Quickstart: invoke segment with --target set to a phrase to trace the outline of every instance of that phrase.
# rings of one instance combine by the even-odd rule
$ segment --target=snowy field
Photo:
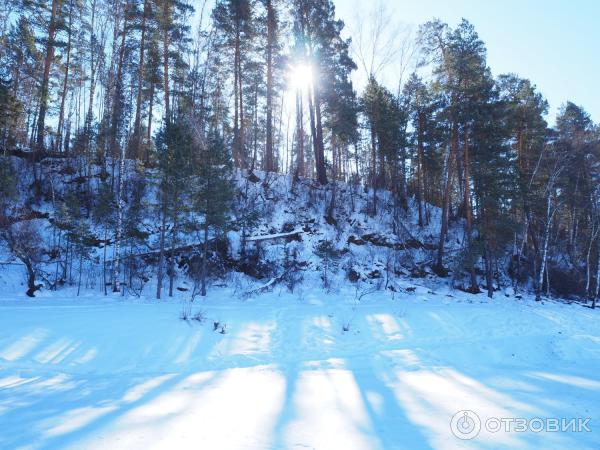
[[[193,306],[193,313],[202,312],[204,321],[180,321],[182,303],[79,297],[6,298],[0,301],[0,449],[196,449],[227,450],[312,449],[319,450],[495,448],[600,449],[600,333],[597,310],[547,301],[543,304],[501,296],[490,302],[484,297],[417,287],[415,291],[392,298],[380,293],[355,301],[353,294],[266,294],[251,300],[238,300],[228,291],[215,292]],[[492,432],[484,427],[472,441],[455,438],[449,422],[459,410],[472,410],[485,425],[490,418],[505,419],[591,418],[587,425],[591,430]]]

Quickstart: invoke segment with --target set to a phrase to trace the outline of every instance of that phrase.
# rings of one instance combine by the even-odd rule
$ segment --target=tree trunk
[[[324,149],[323,132],[322,121],[321,104],[320,91],[319,87],[315,84],[314,89],[314,96],[316,120],[316,147],[315,147],[317,154],[316,162],[317,180],[322,185],[327,185],[327,178],[324,154]]]
[[[597,300],[600,294],[600,238],[598,241],[598,253],[597,264],[596,281],[595,294],[593,298],[592,307],[594,309],[595,309]]]
[[[330,219],[331,223],[335,223],[334,214],[336,202],[337,179],[336,162],[336,153],[337,147],[335,134],[333,134],[331,140],[333,163],[332,183],[332,187],[331,198],[329,206],[327,210],[327,217]]]
[[[139,158],[141,139],[141,114],[142,100],[145,50],[145,44],[146,24],[149,6],[149,0],[144,0],[143,14],[142,19],[140,45],[140,54],[138,72],[138,85],[136,101],[136,110],[134,124],[134,139],[132,153],[132,158],[136,159]]]
[[[444,170],[445,174],[445,183],[442,208],[442,215],[436,265],[435,269],[440,274],[444,274],[445,270],[443,264],[444,249],[449,223],[449,213],[451,192],[453,173],[453,161],[457,152],[458,142],[458,135],[457,124],[454,122],[453,129],[453,134],[450,147],[447,153]]]
[[[275,16],[272,3],[272,0],[267,0],[266,4],[267,12],[267,81],[266,104],[266,147],[264,171],[271,172],[275,170],[274,163],[273,134],[273,52],[275,36]]]
[[[157,292],[156,296],[159,301],[161,296],[163,276],[164,254],[165,244],[166,222],[166,206],[167,198],[163,199],[162,214],[160,236],[160,244],[158,268],[157,281]]]
[[[122,236],[123,222],[123,208],[124,204],[123,195],[124,180],[125,174],[125,163],[124,152],[122,151],[120,156],[119,167],[119,181],[117,195],[117,216],[115,246],[115,257],[113,262],[112,287],[113,292],[119,292],[119,282],[118,278],[120,269],[120,250]]]
[[[308,100],[309,120],[310,126],[311,136],[313,147],[313,154],[315,162],[318,166],[318,154],[319,156],[316,134],[317,134],[316,129],[316,124],[314,104],[312,96],[310,89],[307,93]],[[308,168],[307,173],[312,176],[312,168]]]
[[[58,141],[55,150],[62,151],[63,129],[64,113],[68,87],[68,82],[70,66],[72,31],[73,0],[70,0],[69,15],[68,36],[66,53],[67,53],[65,68],[65,73],[63,81],[59,118],[57,130],[58,134]]]
[[[547,261],[548,249],[550,234],[550,230],[552,218],[553,215],[551,210],[552,206],[552,202],[551,195],[548,195],[547,200],[546,222],[544,232],[544,240],[543,245],[540,265],[537,284],[536,289],[536,301],[540,301],[543,287],[545,271],[547,270]]]
[[[85,118],[84,131],[86,139],[86,147],[90,145],[92,122],[94,115],[94,97],[96,93],[96,78],[97,64],[94,64],[95,33],[94,32],[96,13],[96,0],[93,0],[91,5],[92,15],[92,19],[90,25],[90,90],[88,104],[88,110]]]
[[[417,142],[417,183],[418,219],[419,228],[425,225],[423,210],[424,196],[425,187],[424,189],[424,183],[423,170],[424,166],[423,143],[424,139],[423,134],[424,121],[423,114],[419,112],[418,119]]]
[[[492,255],[488,244],[487,239],[485,239],[484,246],[484,250],[485,272],[487,296],[491,299],[493,296],[494,289],[493,288],[493,274]]]
[[[79,266],[78,283],[77,296],[79,296],[81,287],[82,277],[83,257],[83,253],[80,254]]]
[[[239,107],[239,146],[241,166],[243,168],[247,168],[246,142],[245,135],[244,105],[243,85],[242,80],[241,47],[240,40],[238,40],[236,44],[237,44],[238,59],[237,61],[238,67],[238,75]]]
[[[164,88],[165,116],[167,121],[171,119],[170,100],[169,64],[169,48],[170,44],[169,39],[169,31],[171,18],[169,8],[169,1],[165,0],[163,3],[163,22],[164,20],[163,29],[163,66]]]
[[[238,72],[239,46],[239,32],[236,32],[236,36],[234,54],[234,127],[233,134],[234,132],[233,141],[233,156],[236,167],[241,168],[242,166],[241,160],[240,139],[239,113],[240,95],[238,78],[241,76]]]
[[[298,89],[296,96],[296,100],[297,140],[297,158],[295,179],[296,178],[305,176],[304,138],[303,107],[302,90]]]
[[[466,218],[466,230],[468,251],[472,252],[472,210],[471,201],[470,178],[470,164],[468,138],[469,140],[468,130],[465,130],[465,136],[463,160],[464,168],[464,206]],[[478,285],[477,278],[473,261],[469,261],[470,281],[469,291],[474,294],[480,292]]]
[[[109,147],[110,155],[115,159],[120,152],[118,147],[119,121],[122,110],[122,101],[121,97],[123,89],[123,83],[122,78],[125,52],[125,48],[127,29],[127,18],[128,12],[126,7],[123,13],[123,25],[119,50],[119,56],[116,75],[115,86],[112,103],[111,125]]]
[[[40,288],[36,285],[35,280],[36,276],[35,275],[35,271],[32,263],[29,258],[21,257],[21,261],[23,262],[26,267],[27,273],[27,284],[28,288],[25,294],[30,297],[35,297],[35,292]]]
[[[371,183],[373,191],[373,204],[372,213],[375,217],[377,210],[377,168],[376,164],[377,146],[376,132],[375,130],[374,123],[370,125],[371,149]]]
[[[588,248],[586,254],[586,285],[585,290],[587,298],[593,298],[594,294],[592,290],[592,277],[593,279],[591,256],[594,243],[600,233],[600,223],[597,224],[594,218],[592,216],[591,221],[591,229],[590,231],[591,235]]]
[[[175,274],[175,251],[177,244],[177,222],[175,219],[172,230],[171,249],[169,263],[169,297],[173,297],[173,293]]]
[[[107,293],[107,283],[106,272],[107,252],[108,232],[108,228],[109,227],[105,226],[104,234],[104,238],[103,259],[103,284],[104,294],[106,297]]]
[[[207,218],[205,218],[204,231],[204,235],[203,254],[201,272],[201,296],[206,296],[206,283],[207,267],[208,245],[208,235],[209,227]]]
[[[45,119],[49,94],[49,82],[52,63],[54,58],[55,40],[57,29],[56,19],[61,0],[52,0],[51,12],[47,39],[41,87],[40,92],[40,100],[39,111],[37,119],[37,128],[36,149],[40,152],[44,151],[45,125]]]
[[[258,82],[254,86],[255,91],[253,101],[253,127],[252,125],[253,132],[252,147],[253,149],[252,154],[252,158],[250,168],[250,172],[254,171],[258,155],[258,93]]]
[[[147,140],[150,141],[151,139],[153,111],[154,96],[155,90],[155,86],[154,82],[151,82],[149,102],[148,122],[147,131]],[[145,156],[147,164],[149,161],[149,151],[147,150]]]

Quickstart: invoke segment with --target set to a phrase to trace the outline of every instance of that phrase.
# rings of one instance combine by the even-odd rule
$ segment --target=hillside
[[[228,218],[228,225],[221,231],[209,234],[208,273],[211,284],[235,286],[240,295],[252,295],[276,289],[287,289],[290,293],[306,284],[322,287],[325,292],[335,292],[346,286],[353,286],[358,296],[378,290],[401,292],[400,282],[413,279],[424,285],[441,283],[464,289],[462,273],[450,276],[464,246],[461,219],[452,223],[446,250],[448,257],[449,276],[440,280],[432,268],[437,248],[440,209],[430,205],[425,206],[429,224],[419,227],[413,199],[405,207],[398,205],[390,191],[377,191],[377,214],[372,213],[373,192],[341,181],[324,188],[308,178],[295,180],[285,175],[238,171],[234,178],[234,200]],[[69,198],[69,191],[85,193],[87,189],[100,190],[103,183],[101,166],[91,166],[90,176],[82,176],[70,169],[73,163],[59,159],[45,166],[45,177],[52,180],[52,191],[46,193],[38,204],[21,203],[24,212],[15,224],[33,228],[38,237],[37,250],[41,255],[36,263],[37,281],[42,291],[75,289],[82,293],[112,293],[110,279],[117,249],[114,241],[116,222],[101,227],[93,212],[86,218],[84,196],[75,204],[82,215],[79,221],[87,227],[83,238],[77,232],[75,224],[66,225],[52,205]],[[154,214],[158,207],[154,171],[147,171],[143,179],[132,166],[126,180],[128,203],[136,193],[136,182],[144,182],[143,197],[138,200],[146,209],[136,212],[136,221],[129,230],[132,236],[121,241],[123,272],[118,295],[152,298],[156,291],[158,254],[160,249],[160,229]],[[174,255],[174,290],[194,298],[198,295],[198,265],[203,253],[203,235],[197,230],[187,231],[181,227],[175,245],[167,241],[165,256],[168,261]],[[0,278],[4,284],[25,293],[26,267],[4,245]],[[496,289],[513,293],[511,280],[503,278]],[[202,215],[187,210],[185,218],[189,223],[202,221]],[[90,246],[78,256],[76,245],[82,239]],[[33,181],[25,177],[19,183],[25,185]],[[163,295],[168,295],[168,288],[165,282]],[[55,257],[62,252],[65,259]]]

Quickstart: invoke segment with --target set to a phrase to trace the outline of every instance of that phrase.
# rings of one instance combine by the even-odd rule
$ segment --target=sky
[[[550,103],[549,120],[552,124],[560,105],[569,100],[583,107],[596,123],[600,121],[600,0],[335,0],[337,15],[347,23],[348,31],[355,29],[358,20],[365,20],[367,10],[379,1],[383,3],[398,24],[417,26],[435,17],[454,26],[464,17],[473,24],[488,50],[488,64],[495,75],[512,72],[531,80]]]

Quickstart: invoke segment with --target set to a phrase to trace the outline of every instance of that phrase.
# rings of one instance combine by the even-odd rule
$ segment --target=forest
[[[600,449],[600,337],[597,302],[600,298],[600,131],[597,86],[600,2],[526,0],[129,0],[0,0],[0,449],[145,450],[369,450]]]
[[[507,286],[542,296],[576,297],[595,306],[600,290],[600,128],[583,108],[565,98],[554,124],[549,124],[549,105],[533,81],[511,73],[494,76],[487,62],[486,46],[469,20],[451,26],[435,18],[419,26],[412,35],[381,45],[383,21],[354,37],[337,16],[332,0],[226,0],[189,2],[185,0],[4,0],[0,1],[0,237],[7,262],[15,261],[25,268],[28,295],[69,285],[82,289],[82,276],[100,279],[103,293],[134,291],[152,278],[157,298],[174,293],[181,273],[195,280],[200,295],[226,271],[260,266],[260,251],[245,251],[264,217],[247,194],[248,182],[267,187],[273,177],[284,175],[292,192],[300,186],[317,196],[327,226],[336,228],[350,191],[366,199],[360,215],[393,224],[384,231],[390,235],[428,236],[410,240],[426,252],[422,269],[467,292],[489,295]],[[391,86],[382,75],[383,69],[402,56],[399,47],[412,58]],[[327,239],[318,245],[319,270],[343,250]],[[233,229],[242,237],[242,252],[232,257],[226,237]],[[290,256],[285,253],[266,276],[278,283],[277,266],[290,268]],[[266,232],[293,232],[295,224]],[[347,267],[349,284],[356,274]]]

